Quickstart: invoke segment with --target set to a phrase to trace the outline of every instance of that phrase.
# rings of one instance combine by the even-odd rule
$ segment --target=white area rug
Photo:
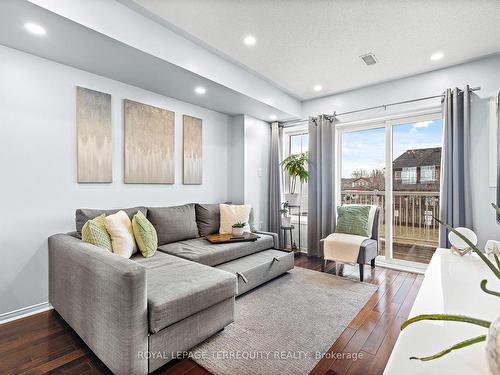
[[[193,349],[194,361],[216,375],[308,374],[320,360],[320,355],[327,351],[346,327],[366,303],[377,287],[370,284],[357,282],[325,273],[300,268],[296,268],[288,273],[236,299],[235,322]]]

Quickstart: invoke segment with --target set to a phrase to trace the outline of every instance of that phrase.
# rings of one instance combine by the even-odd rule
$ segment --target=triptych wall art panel
[[[202,166],[203,162],[202,157],[202,120],[197,118],[186,115],[183,115],[183,184],[202,184]]]
[[[175,113],[164,109],[124,99],[124,150],[125,164],[124,183],[174,184],[175,180]]]
[[[108,183],[112,182],[112,134],[111,111],[111,95],[81,87],[76,87],[76,123],[77,145],[77,181],[80,183]]]
[[[126,99],[123,101],[124,143],[124,182],[132,184],[175,184],[175,112]],[[76,93],[77,172],[77,182],[82,183],[112,183],[112,140],[111,95],[77,86]],[[190,185],[202,184],[203,161],[202,156],[202,119],[183,114],[182,122],[183,132],[183,184]]]

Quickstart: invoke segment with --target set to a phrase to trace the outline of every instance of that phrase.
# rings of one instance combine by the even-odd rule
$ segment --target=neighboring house
[[[440,181],[441,147],[417,149],[407,150],[393,161],[393,191],[429,191],[438,192]]]
[[[359,190],[368,191],[373,190],[373,188],[371,178],[367,177],[361,177],[357,178],[343,178],[342,181],[342,190]]]

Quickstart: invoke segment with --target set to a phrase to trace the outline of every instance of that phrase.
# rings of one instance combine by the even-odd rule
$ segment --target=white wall
[[[229,169],[228,186],[228,200],[235,204],[242,204],[244,201],[244,127],[245,115],[239,115],[230,117],[231,126],[230,127],[228,157]]]
[[[112,208],[139,205],[164,206],[196,201],[214,203],[228,200],[229,137],[230,121],[228,116],[188,104],[11,49],[0,46],[0,195],[2,211],[0,218],[0,249],[2,256],[0,264],[0,314],[47,301],[48,292],[47,265],[47,237],[55,233],[74,230],[74,212],[77,207]],[[176,183],[172,185],[123,185],[123,155],[122,102],[126,98],[176,111]],[[112,94],[113,138],[113,184],[76,184],[75,89],[77,85]],[[182,186],[182,114],[189,114],[203,119],[203,185]]]
[[[488,181],[489,107],[489,98],[495,95],[500,88],[500,55],[490,57],[465,64],[372,86],[314,100],[303,102],[303,116],[346,111],[421,97],[440,94],[448,87],[480,86],[481,90],[473,95],[471,112],[472,174],[473,210],[474,228],[478,235],[482,246],[487,239],[500,239],[500,227],[496,224],[494,212],[489,203],[495,201],[495,188],[490,188]],[[440,101],[433,101],[414,103],[405,107],[395,107],[394,111],[438,104]],[[383,115],[383,110],[362,113],[361,117]]]
[[[270,147],[270,138],[271,132],[269,123],[254,118],[249,116],[244,116],[244,200],[246,204],[251,204],[254,209],[255,225],[257,229],[268,230],[269,202],[269,175]]]

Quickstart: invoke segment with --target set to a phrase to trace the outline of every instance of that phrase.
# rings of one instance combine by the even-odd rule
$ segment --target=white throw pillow
[[[238,222],[242,222],[246,223],[244,230],[246,232],[251,232],[250,227],[248,223],[251,209],[251,205],[238,205],[220,204],[220,225],[219,234],[228,234],[232,233],[232,225]]]
[[[125,258],[130,258],[133,253],[137,252],[137,247],[134,236],[131,221],[127,214],[122,209],[116,213],[108,216],[106,216],[106,228],[111,238],[113,252]]]

